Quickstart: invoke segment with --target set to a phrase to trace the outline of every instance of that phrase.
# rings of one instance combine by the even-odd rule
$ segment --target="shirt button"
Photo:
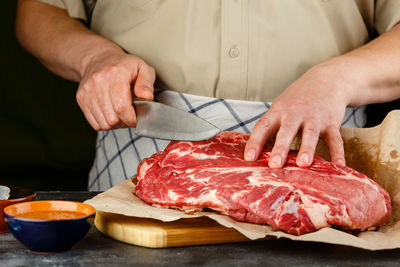
[[[229,55],[231,58],[235,58],[239,56],[239,53],[240,55],[239,49],[235,48],[237,47],[233,47],[229,49]]]

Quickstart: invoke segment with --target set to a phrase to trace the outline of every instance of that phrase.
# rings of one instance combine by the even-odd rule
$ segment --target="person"
[[[137,137],[134,133],[136,122],[135,111],[132,105],[132,95],[150,100],[156,100],[193,113],[208,120],[222,129],[252,133],[243,154],[246,160],[256,160],[269,137],[277,134],[269,163],[270,168],[280,168],[284,164],[292,141],[297,133],[301,133],[302,141],[297,160],[298,167],[310,167],[318,139],[322,137],[329,147],[331,160],[338,164],[345,164],[343,144],[339,131],[340,127],[362,127],[365,123],[364,108],[365,104],[391,101],[400,98],[400,2],[395,0],[336,1],[332,0],[308,1],[217,0],[209,1],[149,0],[116,1],[64,0],[19,0],[16,23],[16,34],[23,47],[38,58],[48,69],[64,78],[79,82],[76,99],[88,122],[98,132],[96,157],[89,178],[89,190],[104,190],[136,174],[136,166],[142,159],[164,148],[168,141]],[[373,39],[375,31],[380,35]]]

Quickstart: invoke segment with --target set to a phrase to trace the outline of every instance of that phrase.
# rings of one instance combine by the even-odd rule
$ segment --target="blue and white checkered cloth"
[[[91,191],[103,191],[136,175],[136,169],[141,160],[165,148],[169,141],[143,137],[135,135],[135,129],[131,128],[120,129],[107,131],[100,131],[97,138],[96,155],[94,163],[89,175],[88,189]],[[225,131],[233,131],[245,133],[250,133],[256,122],[270,107],[271,103],[221,99],[184,94],[168,90],[157,92],[155,96],[156,101],[190,112],[210,122]],[[354,128],[362,127],[366,124],[365,110],[365,106],[353,108],[347,108],[342,126]]]

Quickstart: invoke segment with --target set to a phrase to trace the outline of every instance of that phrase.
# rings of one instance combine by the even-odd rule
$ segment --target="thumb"
[[[146,64],[143,64],[138,66],[138,71],[136,79],[134,86],[134,92],[135,96],[146,99],[151,100],[153,100],[154,96],[153,97],[154,89],[155,76],[155,72],[154,69],[150,66]]]

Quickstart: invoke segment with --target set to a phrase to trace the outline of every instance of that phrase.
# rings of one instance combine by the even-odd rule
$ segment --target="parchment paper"
[[[373,231],[367,231],[352,233],[332,228],[324,228],[318,231],[300,236],[296,236],[279,231],[273,231],[269,226],[238,222],[224,215],[212,212],[200,212],[193,214],[186,214],[180,211],[169,209],[153,207],[145,203],[133,194],[135,186],[131,179],[130,179],[84,202],[93,206],[99,211],[115,213],[130,216],[157,219],[163,221],[172,221],[184,218],[190,218],[202,216],[206,216],[226,227],[233,227],[244,235],[253,240],[270,236],[288,238],[293,240],[312,241],[351,246],[371,250],[376,250],[400,248],[400,109],[389,113],[381,125],[371,128],[342,128],[341,132],[344,142],[347,165],[364,173],[382,186],[389,192],[392,201],[393,213],[387,224]],[[317,146],[317,154],[329,159],[329,151],[322,141]],[[293,143],[293,148],[298,148],[300,143],[299,139]]]

